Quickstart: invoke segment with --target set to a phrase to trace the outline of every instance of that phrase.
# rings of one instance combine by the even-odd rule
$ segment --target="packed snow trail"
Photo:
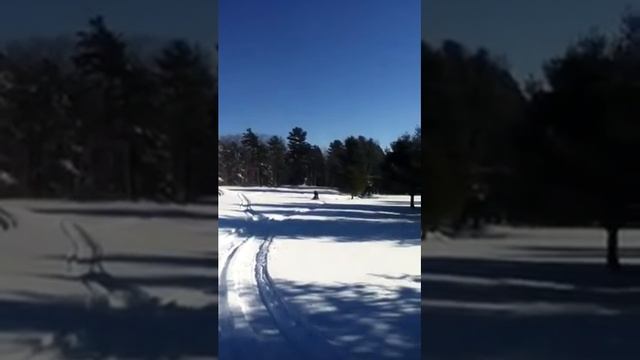
[[[67,258],[68,268],[72,276],[76,276],[87,289],[91,296],[89,300],[93,302],[105,301],[115,307],[122,307],[152,303],[156,304],[157,300],[139,288],[115,277],[107,272],[103,264],[104,251],[102,245],[92,237],[86,229],[77,223],[64,220],[59,224],[66,237],[70,240],[71,248]],[[77,271],[77,266],[87,264],[86,272]]]
[[[78,202],[62,200],[41,200],[18,199],[0,201],[0,220],[0,359],[87,359],[91,358],[142,359],[170,358],[174,359],[215,358],[218,352],[215,336],[217,325],[217,206],[205,201],[190,205],[162,204],[143,201]]]
[[[4,230],[8,230],[12,228],[14,228],[18,226],[18,222],[15,216],[8,211],[2,207],[0,207],[0,225],[3,229]]]
[[[220,235],[221,255],[219,318],[220,359],[394,359],[418,359],[420,355],[419,340],[419,259],[419,212],[408,209],[408,199],[397,197],[351,200],[346,196],[330,189],[322,189],[321,200],[312,200],[310,188],[237,188],[225,187],[221,199]]]
[[[221,347],[221,359],[251,359],[258,347],[264,359],[296,359],[300,358],[317,359],[325,359],[329,358],[338,360],[346,358],[326,340],[305,323],[304,319],[288,308],[278,293],[268,271],[268,251],[274,237],[269,235],[260,240],[250,236],[233,247],[222,270],[220,281],[221,306],[220,333],[221,341],[228,346]],[[273,220],[253,209],[250,199],[243,192],[237,194],[248,221],[259,221],[268,222]],[[233,275],[229,276],[229,268],[236,264],[232,271]],[[254,279],[250,278],[252,267]],[[255,287],[248,285],[255,281]],[[236,257],[242,258],[236,261]]]

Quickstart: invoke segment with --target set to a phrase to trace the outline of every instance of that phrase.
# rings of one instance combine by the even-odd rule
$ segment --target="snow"
[[[61,159],[60,162],[61,166],[71,174],[75,176],[79,176],[81,174],[80,170],[76,167],[72,160],[68,159]]]
[[[219,212],[220,255],[219,346],[221,359],[416,359],[420,358],[420,219],[419,209],[409,209],[409,196],[377,196],[367,199],[355,199],[331,189],[302,186],[271,188],[247,187],[223,187]],[[314,189],[320,193],[320,201],[311,200]]]
[[[183,206],[145,202],[79,202],[48,200],[2,200],[0,204],[0,319],[0,359],[134,358],[160,358],[167,355],[177,359],[214,358],[217,351],[215,338],[217,294],[216,282],[217,231],[216,204]]]
[[[453,238],[430,233],[422,250],[423,327],[422,338],[425,359],[638,359],[636,328],[640,318],[640,256],[640,230],[622,230],[620,255],[624,271],[613,274],[605,268],[606,250],[605,231],[597,228],[532,228],[503,226],[491,228],[475,237],[470,235]]]
[[[5,171],[1,170],[0,171],[0,185],[10,186],[11,185],[17,184],[17,180],[9,173]]]

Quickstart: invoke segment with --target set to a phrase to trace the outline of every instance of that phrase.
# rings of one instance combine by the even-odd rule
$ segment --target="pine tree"
[[[360,195],[364,190],[367,184],[366,162],[367,164],[365,148],[362,145],[362,141],[355,137],[351,136],[344,140],[345,148],[344,161],[347,191],[353,196]]]
[[[391,143],[390,149],[386,155],[384,167],[387,173],[386,182],[387,187],[396,192],[409,194],[410,198],[410,207],[415,208],[414,199],[415,195],[419,194],[421,182],[421,157],[420,130],[416,130],[416,133],[412,136],[407,134],[400,137],[395,141]]]
[[[346,176],[344,163],[345,157],[345,149],[341,140],[334,140],[329,146],[326,163],[328,177],[327,182],[328,186],[335,187],[341,189],[345,188],[346,184],[345,183]]]
[[[311,147],[309,158],[310,158],[310,176],[312,184],[316,186],[324,186],[325,182],[324,176],[325,172],[325,160],[324,155],[322,151],[319,147],[315,145]]]
[[[189,200],[193,197],[195,188],[210,188],[215,176],[209,167],[195,166],[196,163],[214,163],[213,156],[215,149],[216,130],[215,117],[212,110],[216,96],[215,89],[215,79],[211,71],[210,63],[205,54],[197,47],[193,47],[183,41],[174,41],[162,50],[162,54],[155,60],[160,70],[159,76],[162,89],[162,116],[165,121],[165,132],[168,138],[173,176],[178,193],[178,198],[182,200]]]
[[[309,175],[309,157],[311,146],[306,140],[307,132],[298,127],[294,127],[290,132],[288,138],[287,136],[288,142],[287,163],[290,172],[289,176],[289,180],[292,185],[300,185],[305,183]]]
[[[220,175],[226,185],[240,185],[243,181],[242,157],[240,144],[230,139],[221,138],[219,142],[220,146],[220,154],[219,156],[220,162],[218,166],[220,170]]]
[[[241,143],[243,148],[242,157],[243,166],[245,171],[244,177],[247,185],[260,185],[260,178],[261,178],[259,161],[258,157],[260,142],[257,135],[249,128],[242,134]]]
[[[89,20],[89,31],[78,32],[77,54],[73,57],[74,63],[82,78],[84,92],[81,99],[76,99],[88,105],[92,101],[94,106],[86,106],[82,114],[85,126],[84,163],[88,168],[90,190],[95,193],[110,193],[114,195],[125,193],[132,197],[133,186],[130,175],[133,171],[129,155],[131,139],[126,137],[133,132],[123,115],[124,90],[123,86],[129,65],[126,50],[126,43],[116,34],[107,28],[102,17],[97,17]]]
[[[286,181],[287,175],[286,158],[287,148],[283,139],[277,136],[273,136],[268,140],[267,147],[267,154],[269,170],[271,175],[270,184],[274,186],[282,185]]]

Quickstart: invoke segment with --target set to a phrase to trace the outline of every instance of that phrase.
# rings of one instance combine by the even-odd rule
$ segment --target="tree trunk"
[[[411,208],[415,208],[414,194],[410,194],[410,206]]]
[[[473,230],[478,231],[480,228],[480,218],[478,214],[477,213],[473,215],[472,220],[472,226]]]
[[[126,150],[123,155],[125,156],[126,160],[124,166],[125,170],[126,192],[129,200],[137,200],[136,181],[136,163],[135,165],[136,157],[135,150],[133,144],[129,143],[126,146]]]
[[[189,160],[188,151],[185,146],[182,150],[182,162],[180,165],[181,171],[180,178],[181,188],[181,192],[180,203],[187,203],[189,200],[189,170],[190,172],[189,165]]]
[[[609,227],[605,230],[607,231],[607,267],[612,270],[619,270],[620,268],[619,258],[618,251],[618,227]]]

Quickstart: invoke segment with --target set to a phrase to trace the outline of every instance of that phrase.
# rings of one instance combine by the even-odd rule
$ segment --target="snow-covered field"
[[[181,206],[168,204],[119,202],[89,203],[43,200],[2,200],[0,204],[0,359],[171,359],[214,358],[216,353],[217,303],[217,207],[214,199],[210,205]]]
[[[640,230],[621,231],[621,257],[623,272],[611,273],[605,267],[605,235],[602,229],[520,228],[495,227],[479,238],[467,237],[452,239],[432,234],[423,247],[422,270],[423,324],[421,329],[424,359],[640,359],[638,344],[638,328],[640,321]]]
[[[220,359],[420,359],[420,209],[409,209],[407,196],[378,196],[368,199],[354,199],[330,189],[305,187],[289,188],[223,187],[220,198],[219,243],[220,258],[219,275],[219,339]],[[311,200],[315,189],[320,193],[320,200]]]

